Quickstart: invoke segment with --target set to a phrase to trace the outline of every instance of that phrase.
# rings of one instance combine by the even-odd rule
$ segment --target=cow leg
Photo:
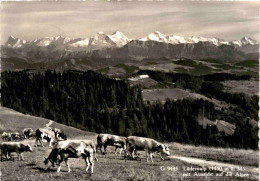
[[[35,146],[36,148],[37,146],[38,139],[36,137]]]
[[[9,160],[8,153],[6,151],[4,154],[7,160]]]
[[[117,147],[115,145],[115,152],[114,152],[117,157]]]
[[[58,164],[59,166],[57,170],[57,172],[60,172],[61,167],[61,163],[62,163],[64,159],[64,155],[62,154],[59,156],[61,157]]]
[[[61,161],[60,159],[58,165],[60,166],[58,167],[57,172],[60,172],[61,168],[61,164],[63,160],[62,159],[61,157]]]
[[[119,153],[120,155],[120,157],[123,149],[124,148],[121,148]]]
[[[153,153],[149,153],[150,158],[152,163],[153,163],[152,154]]]
[[[40,139],[40,144],[41,142],[42,147],[44,147],[43,140],[44,139]]]
[[[60,164],[57,170],[57,172],[60,172],[61,166],[61,164]]]
[[[8,154],[8,150],[6,153],[6,157],[8,161],[10,158]]]
[[[6,155],[4,151],[2,149],[1,151],[1,163],[3,160],[3,153],[5,156],[6,158]]]
[[[104,154],[107,154],[106,147],[107,149],[107,145],[105,143],[104,148]]]
[[[13,159],[12,157],[10,152],[7,152],[6,156],[7,154],[7,159],[10,160],[12,159],[12,161],[14,161],[14,157]]]
[[[21,160],[24,160],[22,153],[20,153],[20,156]]]
[[[133,149],[132,152],[132,156],[133,160],[135,157],[134,152],[135,154],[135,149]]]
[[[21,160],[21,157],[19,152],[17,152],[18,160]]]
[[[94,160],[92,155],[90,155],[89,160],[90,160],[91,168],[91,175],[93,173],[94,165]]]
[[[42,146],[43,147],[44,147],[43,142],[43,134],[41,134],[41,136],[39,140]]]
[[[97,152],[94,148],[94,157],[97,162],[98,160],[96,156],[96,152]]]
[[[157,154],[160,156],[161,160],[165,160],[164,159],[160,153]]]
[[[69,167],[68,159],[65,159],[65,163],[68,169],[68,172],[71,172],[70,165]]]
[[[41,138],[36,138],[35,146],[36,145],[37,147],[37,142],[40,142],[41,146],[44,147],[43,142]]]
[[[147,158],[147,162],[149,162],[149,154],[147,150],[146,152]]]
[[[96,151],[100,150],[100,151],[102,155],[102,150],[101,149],[102,147],[103,146],[98,143],[96,147]]]
[[[134,152],[137,158],[138,157],[139,158],[138,154],[137,156],[137,151],[138,150],[134,149]]]
[[[87,157],[85,158],[86,166],[86,171],[87,173],[90,165],[89,158],[90,157]]]
[[[52,148],[52,141],[49,141],[49,148]]]

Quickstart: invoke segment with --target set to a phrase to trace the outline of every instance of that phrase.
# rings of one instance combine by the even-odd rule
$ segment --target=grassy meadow
[[[197,172],[193,171],[186,171],[183,167],[203,168],[198,166],[175,159],[169,159],[167,158],[162,162],[158,156],[154,156],[154,163],[148,162],[147,164],[145,157],[144,152],[139,152],[139,157],[135,160],[129,160],[131,159],[124,160],[123,156],[116,156],[112,153],[105,156],[98,153],[98,162],[95,162],[94,173],[91,175],[85,172],[85,163],[83,159],[70,159],[69,162],[71,169],[70,173],[67,172],[67,168],[63,162],[60,174],[56,172],[57,166],[55,168],[51,168],[45,171],[43,162],[44,158],[48,156],[50,149],[46,147],[33,147],[34,151],[31,153],[25,153],[24,156],[25,161],[17,161],[17,154],[12,154],[15,160],[14,162],[4,160],[1,164],[2,180],[74,180],[111,180],[115,181],[126,180],[132,181],[133,180],[148,180],[146,181],[155,180],[153,181],[162,180],[213,180],[244,180],[244,178],[240,178],[235,176],[229,177],[219,177],[215,175],[222,173],[218,171],[206,171],[213,174],[215,176],[193,176],[197,173],[205,173],[202,171]],[[255,179],[250,176],[245,179],[254,180]],[[183,175],[189,173],[192,175],[186,177]],[[30,140],[32,145],[34,145],[34,139]],[[171,154],[174,155],[176,151],[172,151]],[[87,137],[87,139],[93,139],[93,137]],[[108,152],[112,152],[111,146]]]
[[[63,162],[60,174],[56,172],[57,166],[45,171],[43,162],[44,158],[48,156],[51,150],[47,147],[34,147],[35,138],[31,138],[29,141],[22,141],[33,145],[33,153],[24,152],[24,161],[18,161],[15,153],[11,154],[16,161],[10,161],[4,160],[1,163],[1,180],[6,181],[14,181],[18,180],[35,181],[46,180],[50,181],[55,180],[86,180],[119,181],[123,180],[136,181],[181,180],[196,180],[200,181],[217,180],[257,180],[257,176],[246,170],[239,172],[245,176],[236,176],[234,171],[232,176],[225,176],[226,172],[206,169],[206,171],[187,171],[187,168],[203,169],[203,167],[176,159],[167,157],[162,162],[158,155],[154,154],[154,163],[146,162],[145,152],[141,151],[138,152],[138,158],[134,160],[130,159],[125,160],[122,156],[117,156],[113,153],[114,147],[108,147],[108,153],[105,157],[98,152],[98,162],[95,162],[94,173],[91,175],[85,172],[86,166],[83,159],[70,159],[71,174],[67,172],[67,168]],[[188,158],[191,157],[202,158],[207,160],[211,160],[236,164],[243,166],[257,166],[258,158],[258,151],[248,150],[242,150],[218,148],[198,147],[176,143],[167,143],[170,149],[171,155],[180,155]],[[5,130],[12,131],[19,131],[26,127],[33,127],[33,129],[40,127],[44,127],[50,120],[22,114],[6,108],[1,107],[0,122],[0,133]],[[88,139],[96,141],[96,134],[79,130],[53,122],[51,126],[63,129],[70,139]],[[202,175],[206,173],[210,176]]]

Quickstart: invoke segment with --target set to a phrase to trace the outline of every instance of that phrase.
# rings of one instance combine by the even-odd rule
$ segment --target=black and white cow
[[[28,139],[33,136],[33,129],[31,128],[25,128],[23,131],[23,132],[25,139]]]
[[[2,140],[5,141],[11,141],[12,140],[11,133],[3,132],[1,136],[2,136]]]
[[[36,147],[38,142],[40,143],[42,147],[44,147],[43,142],[43,140],[46,140],[48,143],[49,147],[52,147],[56,140],[55,141],[55,136],[53,131],[51,129],[47,128],[40,128],[36,130],[35,133],[36,138],[35,145]]]
[[[11,134],[11,140],[13,141],[17,140],[21,140],[25,137],[18,132],[13,132],[9,134]]]
[[[67,136],[64,133],[64,132],[56,128],[48,127],[44,127],[46,128],[41,128],[37,129],[35,133],[36,139],[35,145],[37,146],[37,144],[39,141],[44,148],[43,142],[44,138],[49,143],[49,147],[53,147],[51,146],[57,141],[63,140],[67,140]]]
[[[63,140],[67,140],[67,137],[63,131],[57,128],[51,128],[54,133],[56,139],[58,140],[62,139]]]
[[[113,135],[109,134],[99,134],[97,137],[97,151],[99,148],[102,154],[102,147],[104,147],[104,151],[103,154],[106,154],[106,150],[107,146],[115,146],[117,150],[117,148],[120,144],[122,149],[123,148],[124,151],[126,148],[126,138],[122,136]]]
[[[148,163],[150,157],[151,162],[153,162],[152,158],[152,154],[157,152],[163,161],[161,154],[165,154],[165,155],[169,156],[170,154],[168,146],[165,145],[153,139],[141,137],[133,136],[129,136],[126,141],[127,146],[127,150],[130,152],[132,157],[134,158],[135,153],[136,155],[137,150],[142,150],[146,151],[147,157],[147,161]]]
[[[53,148],[51,152],[47,158],[45,158],[44,162],[46,171],[49,167],[49,163],[51,163],[51,166],[54,167],[56,162],[59,166],[56,172],[60,172],[61,167],[61,163],[64,161],[68,168],[68,172],[72,171],[71,170],[68,162],[68,158],[82,158],[85,160],[86,164],[86,173],[91,165],[91,167],[90,173],[92,174],[94,169],[94,165],[95,151],[92,146],[88,145],[88,144],[93,141],[87,140],[67,140],[63,141],[59,141]]]
[[[114,144],[115,148],[114,154],[117,156],[117,149],[120,149],[119,154],[120,156],[121,154],[124,149],[124,147],[122,147],[122,145],[118,143],[116,143]]]
[[[9,160],[11,155],[9,155],[13,152],[16,152],[18,156],[18,160],[24,160],[22,153],[27,151],[31,152],[33,151],[31,146],[28,144],[26,144],[18,142],[3,142],[0,144],[1,154],[1,162],[2,160],[3,153],[8,161]]]

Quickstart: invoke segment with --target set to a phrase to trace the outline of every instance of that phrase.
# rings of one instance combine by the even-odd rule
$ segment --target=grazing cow
[[[86,164],[86,173],[91,165],[91,169],[90,171],[91,175],[93,173],[94,165],[94,154],[95,150],[93,149],[96,148],[89,145],[88,144],[93,141],[87,140],[67,140],[63,141],[59,141],[53,148],[51,152],[47,158],[45,158],[44,162],[46,171],[48,169],[48,165],[50,162],[53,167],[56,162],[59,166],[56,172],[60,172],[61,166],[61,162],[62,164],[63,160],[68,168],[68,172],[72,171],[71,170],[68,162],[68,158],[78,158],[82,157],[85,160]]]
[[[51,128],[51,129],[54,133],[56,139],[58,140],[63,139],[63,140],[67,140],[67,137],[63,131],[59,129],[55,128]]]
[[[4,142],[0,144],[1,152],[1,162],[3,153],[8,161],[10,158],[10,153],[15,152],[16,152],[18,156],[18,160],[24,160],[22,153],[27,151],[31,152],[33,151],[31,146],[29,144],[25,144],[18,142]]]
[[[148,162],[150,157],[151,161],[152,162],[153,162],[152,158],[152,154],[155,152],[158,153],[162,160],[163,160],[161,153],[169,156],[170,154],[169,149],[167,146],[152,139],[148,138],[133,136],[129,136],[126,141],[127,143],[127,150],[130,151],[132,157],[134,158],[134,152],[135,154],[137,150],[145,150],[147,155],[147,162]]]
[[[10,133],[4,132],[2,134],[2,140],[5,141],[11,141],[12,138]]]
[[[107,146],[115,146],[119,144],[125,151],[126,147],[126,138],[121,136],[114,135],[108,134],[99,134],[97,137],[97,149],[99,148],[102,154],[102,146],[104,147],[104,151],[103,154],[106,154],[106,150]]]
[[[115,152],[114,152],[117,157],[117,149],[119,148],[120,149],[119,154],[121,157],[121,154],[124,149],[121,144],[116,143],[114,144],[115,148]]]
[[[11,140],[21,140],[23,137],[20,133],[16,132],[12,133],[11,134]]]
[[[28,139],[33,136],[33,129],[31,128],[25,128],[23,131],[23,132],[25,139]]]
[[[51,146],[53,145],[55,141],[55,137],[54,132],[47,128],[40,128],[36,130],[35,133],[36,138],[35,145],[36,147],[37,145],[37,143],[40,142],[42,147],[44,147],[43,143],[43,139],[47,140],[48,144],[49,142],[49,147],[53,147]]]

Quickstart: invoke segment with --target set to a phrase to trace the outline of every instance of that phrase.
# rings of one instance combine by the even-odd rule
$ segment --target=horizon
[[[159,31],[163,34],[168,35],[174,35],[186,37],[197,36],[211,38],[217,37],[228,41],[239,40],[244,37],[249,37],[258,41],[259,9],[259,2],[194,2],[190,1],[176,2],[165,1],[161,2],[151,1],[153,2],[139,2],[133,1],[109,2],[100,1],[96,2],[1,2],[1,44],[5,43],[10,35],[17,38],[29,41],[46,37],[55,37],[59,36],[73,38],[89,38],[97,33],[101,31],[107,34],[111,34],[116,31],[120,31],[126,36],[131,39],[137,39],[142,38],[155,31]]]
[[[128,39],[133,40],[138,40],[147,36],[152,33],[156,32],[160,32],[162,34],[166,36],[172,36],[172,35],[176,36],[180,36],[185,38],[194,37],[202,37],[200,36],[193,35],[191,36],[184,36],[173,34],[165,34],[160,31],[156,30],[157,31],[152,31],[154,32],[149,33],[143,37],[136,38],[136,39],[129,37],[128,36],[124,34],[124,32],[119,31],[115,31],[108,33],[104,33],[103,31],[97,32],[92,35],[89,37],[78,37],[72,39],[77,39],[79,38],[84,39],[89,39],[93,37],[95,35],[99,33],[103,33],[107,35],[112,35],[117,32],[119,32],[125,35]],[[56,37],[71,38],[71,39],[73,38],[60,35],[56,36],[51,36],[39,37],[35,39],[30,40],[24,39],[19,38],[21,37],[16,37],[12,35],[9,35],[5,42],[2,43],[6,43],[10,37],[15,38],[13,39],[18,39],[27,41],[27,42],[36,40],[36,39],[38,40],[46,38],[52,38]],[[259,42],[259,40],[248,36],[242,36],[241,38],[230,40],[231,41],[237,40],[241,40],[246,37],[246,38],[250,38]],[[221,37],[203,37],[206,38],[217,38],[225,40]]]

